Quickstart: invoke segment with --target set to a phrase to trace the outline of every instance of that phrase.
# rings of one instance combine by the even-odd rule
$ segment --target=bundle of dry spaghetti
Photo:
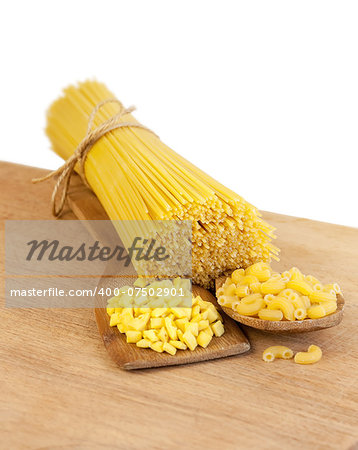
[[[274,228],[262,220],[256,208],[176,153],[162,142],[154,133],[144,127],[127,126],[110,131],[102,136],[93,146],[86,156],[84,167],[85,178],[103,206],[111,220],[192,220],[192,266],[193,282],[209,288],[216,277],[238,267],[246,267],[257,261],[266,261],[278,254],[278,249],[271,243]],[[66,88],[63,96],[53,103],[48,112],[47,132],[55,152],[66,160],[71,157],[86,134],[89,118],[95,106],[115,96],[101,83],[94,81],[88,81]],[[93,128],[98,127],[105,121],[118,114],[121,104],[107,103],[98,110],[93,118]],[[120,120],[130,124],[139,124],[131,113],[125,113]],[[185,130],[185,119],[180,126]],[[78,164],[75,169],[79,171]]]

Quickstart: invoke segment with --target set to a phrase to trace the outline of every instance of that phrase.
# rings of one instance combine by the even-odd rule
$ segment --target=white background
[[[159,134],[163,141],[261,209],[358,227],[357,196],[358,100],[358,1],[298,1],[152,0],[108,1],[104,0],[18,1],[2,2],[0,15],[1,77],[0,117],[1,123],[0,159],[47,168],[56,168],[62,161],[52,153],[44,132],[46,108],[67,84],[93,77],[106,83],[125,105],[137,105],[136,117]]]

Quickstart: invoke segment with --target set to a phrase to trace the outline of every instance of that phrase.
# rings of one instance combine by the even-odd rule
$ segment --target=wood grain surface
[[[273,335],[245,327],[252,346],[250,352],[241,355],[195,364],[137,371],[121,371],[108,356],[98,333],[93,312],[89,309],[53,310],[7,309],[2,295],[0,309],[0,447],[8,449],[26,448],[47,449],[109,449],[170,448],[211,449],[345,449],[354,448],[358,440],[358,343],[357,334],[358,312],[358,230],[349,228],[264,212],[265,218],[277,227],[278,243],[282,250],[281,262],[273,266],[278,270],[295,265],[303,271],[315,274],[324,281],[335,279],[342,286],[346,301],[344,320],[337,327],[305,334]],[[45,172],[34,168],[2,163],[0,167],[0,193],[1,233],[4,240],[4,219],[51,219],[49,203],[52,184],[31,185],[30,179]],[[281,343],[289,346],[295,351],[305,350],[311,344],[318,344],[323,350],[323,358],[317,365],[301,366],[289,361],[262,362],[261,355],[267,346]],[[4,245],[1,248],[2,292],[4,292]],[[69,212],[64,218],[75,218]]]

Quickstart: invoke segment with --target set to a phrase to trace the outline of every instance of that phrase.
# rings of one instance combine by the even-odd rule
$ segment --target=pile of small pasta
[[[219,337],[223,335],[225,330],[222,319],[215,306],[211,302],[205,301],[199,296],[194,298],[189,290],[184,288],[186,280],[177,278],[172,285],[177,289],[180,285],[185,291],[185,295],[190,294],[190,307],[178,307],[178,295],[170,295],[171,288],[165,298],[158,296],[159,290],[170,284],[171,280],[156,281],[144,287],[143,279],[138,279],[133,285],[146,290],[141,297],[133,299],[133,287],[125,286],[119,295],[108,300],[107,312],[110,317],[110,326],[117,326],[119,332],[125,334],[127,343],[132,343],[141,348],[148,348],[160,353],[165,352],[174,356],[178,350],[189,350],[194,351],[198,345],[204,348],[208,346],[214,336]],[[142,297],[147,298],[144,304]]]
[[[227,278],[225,282],[217,291],[218,302],[222,307],[231,308],[240,315],[255,316],[265,320],[276,321],[287,320],[291,321],[308,319],[318,319],[333,313],[337,308],[337,294],[341,294],[341,289],[337,283],[324,285],[317,279],[311,275],[304,275],[295,267],[282,273],[274,272],[267,263],[256,263],[245,269],[237,269]]]

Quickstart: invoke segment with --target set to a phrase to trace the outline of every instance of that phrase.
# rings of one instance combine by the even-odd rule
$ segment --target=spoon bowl
[[[344,298],[341,294],[337,294],[337,309],[334,313],[318,319],[309,319],[290,321],[287,320],[275,321],[264,320],[256,317],[242,315],[228,307],[221,306],[221,309],[229,316],[236,321],[244,325],[261,330],[276,333],[297,333],[320,330],[320,329],[329,328],[337,325],[342,321],[345,302]],[[221,277],[216,280],[216,291],[224,284],[226,277]]]

